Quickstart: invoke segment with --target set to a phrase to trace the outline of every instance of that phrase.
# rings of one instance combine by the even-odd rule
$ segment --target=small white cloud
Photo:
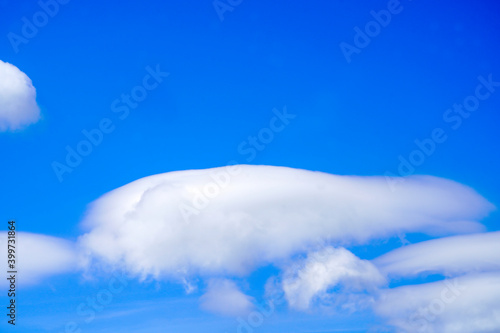
[[[36,102],[36,90],[28,76],[13,65],[0,60],[0,131],[11,131],[21,129],[29,125],[37,122],[40,118],[40,110]]]
[[[336,248],[328,247],[318,252],[310,253],[305,260],[296,262],[290,267],[285,270],[282,286],[286,298],[291,308],[302,310],[308,310],[311,306],[311,302],[315,299],[324,299],[335,298],[336,294],[353,293],[364,291],[372,291],[384,284],[386,281],[373,264],[366,260],[362,260],[349,251],[343,248]],[[329,292],[330,288],[337,288],[336,292]]]
[[[397,249],[390,252],[375,259],[373,262],[381,271],[391,277],[412,277],[422,274],[427,274],[438,273],[450,277],[456,276],[460,274],[476,271],[479,272],[500,270],[500,232],[485,233],[468,235],[462,235],[437,239],[414,244]]]
[[[39,283],[43,278],[68,272],[77,269],[77,251],[74,244],[69,241],[55,237],[37,234],[22,232],[16,232],[15,254],[16,268],[19,277],[23,285]],[[0,249],[7,249],[8,236],[7,232],[0,232]],[[7,272],[7,260],[1,260],[0,265],[1,272]],[[7,281],[2,279],[0,285],[5,285]]]
[[[202,309],[206,311],[225,316],[232,316],[234,317],[247,315],[253,308],[252,298],[242,293],[233,281],[225,279],[214,279],[209,281],[207,291],[200,299]]]
[[[182,278],[182,284],[186,293],[186,294],[190,294],[198,290],[198,288],[197,284],[191,281],[190,281],[186,278]]]

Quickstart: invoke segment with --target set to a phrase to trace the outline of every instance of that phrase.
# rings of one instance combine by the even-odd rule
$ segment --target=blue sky
[[[41,118],[28,126],[0,132],[3,161],[0,176],[1,190],[0,230],[7,230],[7,220],[16,219],[20,231],[57,237],[73,243],[90,230],[83,225],[90,203],[109,192],[140,178],[172,171],[221,167],[232,161],[243,164],[283,166],[340,175],[378,176],[399,175],[400,156],[406,160],[419,148],[414,141],[430,139],[437,128],[445,137],[411,174],[439,176],[471,187],[495,206],[500,203],[498,115],[500,87],[483,85],[484,80],[500,81],[498,4],[492,1],[477,2],[409,0],[354,3],[345,1],[279,2],[220,1],[218,5],[232,8],[219,15],[212,1],[123,3],[72,0],[62,5],[29,37],[24,34],[26,21],[32,23],[44,6],[36,1],[0,1],[0,60],[18,67],[33,82]],[[77,311],[77,306],[109,285],[110,272],[98,272],[91,280],[80,269],[50,276],[23,287],[21,270],[18,332],[63,332],[65,323],[74,320],[83,331],[161,332],[168,331],[197,332],[237,332],[237,318],[217,315],[200,307],[200,299],[210,284],[203,276],[192,276],[199,289],[188,295],[176,279],[148,277],[145,282],[130,276],[126,286],[89,324]],[[298,311],[283,305],[258,328],[263,332],[367,332],[394,332],[397,326],[368,309],[350,314],[322,310]],[[87,132],[98,128],[103,121],[111,128],[72,171],[58,176],[53,162],[65,164],[68,146],[75,151]],[[260,267],[242,277],[228,277],[258,302],[265,302],[264,286],[269,277],[280,274],[281,268],[271,264]],[[356,26],[364,32],[367,24],[375,20],[371,12],[395,8],[386,27],[381,27],[359,51],[346,57],[341,48],[342,42],[355,46]],[[370,260],[402,245],[396,234],[359,245],[345,246],[360,258]],[[254,157],[248,152],[251,136],[256,136],[285,110],[291,116]],[[459,126],[447,110],[476,94],[479,84],[482,94],[488,94]],[[499,230],[496,211],[481,220],[486,233]],[[148,93],[137,105],[127,107],[122,97],[135,91]],[[405,236],[411,244],[437,237],[418,230]],[[416,278],[419,283],[440,279],[431,275]],[[13,34],[25,39],[23,43],[12,42]],[[161,73],[156,82],[151,72]],[[144,82],[154,88],[144,90]],[[2,331],[8,326],[2,319]]]

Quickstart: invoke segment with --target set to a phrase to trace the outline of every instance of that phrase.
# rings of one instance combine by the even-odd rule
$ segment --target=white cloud
[[[411,277],[436,273],[455,278],[437,282],[403,286],[383,291],[375,307],[377,313],[387,318],[390,324],[404,332],[447,333],[500,332],[500,232],[454,236],[422,242],[396,249],[372,261],[384,274],[391,278]]]
[[[449,277],[473,271],[485,271],[500,270],[500,232],[485,233],[468,235],[462,235],[437,239],[423,242],[403,247],[392,251],[378,258],[373,261],[380,270],[391,277],[413,277],[425,273],[439,273]]]
[[[444,281],[400,287],[384,291],[375,308],[377,313],[387,318],[390,324],[396,327],[401,332],[414,333],[457,333],[486,332],[491,333],[500,331],[500,272],[469,275]]]
[[[370,240],[407,232],[421,232],[434,235],[475,232],[485,229],[478,221],[493,209],[492,205],[470,188],[448,180],[427,176],[409,176],[396,192],[392,192],[383,177],[365,177],[341,176],[282,167],[241,165],[237,167],[239,174],[230,176],[225,168],[172,172],[143,178],[108,193],[93,203],[83,223],[90,231],[80,238],[80,242],[90,257],[127,270],[135,274],[182,278],[194,275],[246,274],[259,265],[279,262],[295,254],[307,251],[312,243],[323,240],[339,244],[366,243]],[[188,223],[179,209],[193,203],[196,198],[197,215],[192,215]],[[212,198],[207,200],[202,193],[207,192]]]
[[[202,309],[219,315],[230,316],[234,316],[234,317],[247,315],[253,308],[252,298],[242,293],[233,281],[225,279],[214,279],[209,281],[207,291],[200,299]]]
[[[311,302],[315,299],[323,300],[338,297],[338,294],[346,294],[367,291],[373,291],[386,282],[384,278],[373,264],[366,260],[361,260],[349,251],[343,248],[336,248],[328,247],[320,251],[309,254],[306,260],[297,262],[285,270],[282,286],[286,298],[291,308],[302,310],[308,310],[311,306]],[[330,293],[329,289],[335,287],[341,287],[341,290]],[[341,306],[346,307],[346,302]]]
[[[36,91],[29,77],[12,64],[4,62],[0,60],[0,131],[15,130],[21,129],[33,123],[36,123],[40,118],[40,110],[36,102]]]
[[[74,244],[66,240],[55,237],[37,234],[22,232],[17,232],[16,237],[15,250],[17,275],[19,280],[22,281],[22,285],[34,284],[46,277],[76,270],[77,252]],[[0,232],[0,248],[6,251],[8,238],[7,232]],[[7,271],[7,258],[0,261],[0,269],[3,273]],[[0,285],[4,285],[8,282],[2,278]]]
[[[447,237],[412,245],[392,251],[372,261],[362,260],[341,246],[368,244],[373,240],[411,232],[420,232],[435,236],[483,231],[484,227],[477,221],[494,209],[490,203],[470,188],[448,180],[426,176],[409,177],[393,193],[383,177],[364,177],[342,176],[281,167],[243,165],[232,168],[239,173],[230,175],[226,168],[174,172],[143,178],[108,193],[92,203],[82,223],[89,231],[79,238],[78,245],[53,237],[19,232],[19,270],[25,283],[35,283],[48,276],[77,269],[75,263],[84,253],[86,268],[108,265],[113,269],[123,269],[134,276],[176,279],[184,285],[187,293],[197,292],[199,278],[209,280],[206,292],[200,299],[201,309],[221,315],[244,316],[254,309],[253,299],[242,292],[231,278],[248,274],[259,266],[270,264],[283,268],[283,273],[266,284],[267,296],[275,300],[277,294],[295,310],[324,309],[355,311],[372,307],[392,325],[401,331],[458,333],[471,332],[492,332],[500,330],[500,270],[497,266],[500,250],[500,232]],[[450,276],[462,275],[447,285],[439,282],[385,289],[386,278],[414,277],[421,274],[438,272]],[[187,221],[180,208],[191,204],[196,211]],[[1,233],[0,247],[5,247],[6,234]]]

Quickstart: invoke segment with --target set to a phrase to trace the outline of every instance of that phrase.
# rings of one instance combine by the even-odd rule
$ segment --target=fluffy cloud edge
[[[281,286],[290,308],[303,311],[313,308],[315,303],[333,303],[338,307],[338,302],[334,300],[340,298],[346,301],[346,294],[352,294],[351,301],[358,297],[358,303],[365,299],[365,292],[372,292],[386,284],[386,280],[370,261],[361,259],[345,248],[334,248],[329,246],[321,250],[308,253],[307,258],[296,261],[284,270]],[[343,309],[356,307],[356,304],[341,304]]]
[[[40,109],[36,101],[36,90],[32,83],[31,79],[17,67],[9,63],[0,60],[0,132],[15,131],[23,129],[32,124],[38,122],[41,117]]]

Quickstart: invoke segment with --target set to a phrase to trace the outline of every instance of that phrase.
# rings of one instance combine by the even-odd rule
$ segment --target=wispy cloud
[[[20,278],[24,285],[34,284],[46,277],[77,270],[77,262],[78,254],[74,243],[60,238],[37,234],[22,232],[17,232],[16,239],[16,269]],[[7,232],[0,232],[0,248],[7,249]],[[3,259],[0,263],[0,267],[5,273],[7,270],[7,261]],[[6,285],[8,281],[2,279],[0,285]]]
[[[380,300],[375,307],[377,313],[387,318],[390,324],[405,332],[431,332],[456,333],[479,332],[498,332],[500,328],[500,272],[480,274],[472,274],[448,280],[418,285],[403,286],[384,291]]]
[[[436,273],[451,277],[461,274],[476,271],[482,272],[485,271],[500,270],[500,232],[485,233],[468,235],[462,235],[431,240],[407,246],[394,250],[374,260],[374,262],[381,271],[390,276],[395,277],[412,277],[423,274],[431,274]]]
[[[201,304],[201,308],[205,310],[216,314],[235,317],[248,314],[253,308],[252,298],[246,295],[237,287],[236,283],[231,280],[225,279],[214,279],[209,282],[207,292],[200,298]]]

